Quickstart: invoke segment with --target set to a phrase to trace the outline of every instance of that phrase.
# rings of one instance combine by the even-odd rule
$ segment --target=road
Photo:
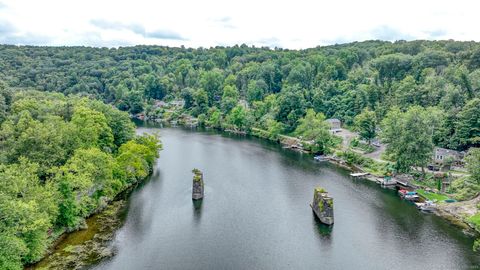
[[[351,140],[359,136],[358,135],[358,134],[349,130],[342,128],[341,127],[341,131],[336,133],[335,135],[340,137],[344,140],[342,142],[343,149],[348,149],[350,144]],[[363,154],[365,156],[373,159],[377,161],[384,162],[381,158],[381,156],[385,151],[386,147],[385,144],[378,143],[380,144],[373,153]]]

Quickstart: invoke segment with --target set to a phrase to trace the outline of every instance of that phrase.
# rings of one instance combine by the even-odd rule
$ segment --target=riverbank
[[[100,261],[114,256],[116,251],[111,244],[116,231],[120,228],[123,223],[122,216],[125,210],[126,201],[122,199],[113,202],[106,207],[103,211],[88,218],[86,222],[88,226],[86,229],[72,232],[65,235],[59,240],[46,257],[36,264],[32,266],[26,267],[26,270],[31,270],[50,269],[54,270],[73,269],[81,269],[94,264]]]
[[[139,269],[234,269],[257,268],[293,269],[314,268],[320,264],[328,268],[351,269],[361,265],[360,269],[442,268],[449,269],[464,269],[479,262],[480,258],[474,255],[471,249],[473,241],[458,229],[436,216],[423,214],[397,197],[393,191],[379,188],[376,184],[361,179],[352,180],[343,168],[324,162],[315,162],[311,155],[301,154],[283,149],[278,143],[272,143],[250,136],[238,136],[212,130],[181,128],[167,128],[159,129],[159,125],[139,125],[138,133],[149,133],[160,132],[165,145],[162,155],[157,164],[161,165],[158,172],[141,189],[136,189],[129,198],[129,209],[125,223],[115,237],[116,255],[92,267],[96,270]],[[336,207],[335,214],[336,224],[327,233],[324,227],[317,222],[310,207],[312,189],[318,185],[325,186],[334,197]],[[205,175],[206,197],[201,206],[191,202],[191,168],[200,168]],[[384,254],[390,260],[378,260],[377,254]],[[347,253],[349,260],[342,260]]]
[[[479,228],[469,221],[469,218],[479,211],[474,212],[470,209],[476,208],[475,199],[473,200],[455,203],[444,204],[440,204],[434,214],[448,221],[452,224],[462,229],[464,233],[471,236],[480,234]],[[288,136],[281,134],[272,134],[265,130],[257,128],[253,128],[248,132],[240,132],[233,130],[222,130],[222,131],[238,135],[248,135],[275,142],[280,144],[285,148],[307,154],[313,154],[305,149],[304,145],[309,143],[304,141],[299,138]],[[326,160],[331,163],[346,169],[352,172],[369,173],[369,174],[361,178],[381,185],[385,183],[384,176],[380,173],[381,169],[377,170],[367,169],[348,160],[340,155],[332,155],[326,157]],[[370,160],[374,163],[371,167],[381,167],[385,165],[361,153],[353,152],[362,158]],[[190,128],[195,128],[198,126],[190,124],[196,121],[179,121],[174,124],[184,125]],[[470,211],[464,211],[465,207],[457,207],[457,204],[461,204],[473,206],[474,207],[469,207]],[[344,148],[346,144],[342,144],[341,148],[336,150],[346,152],[349,150]],[[412,186],[416,189],[420,187],[413,185]]]

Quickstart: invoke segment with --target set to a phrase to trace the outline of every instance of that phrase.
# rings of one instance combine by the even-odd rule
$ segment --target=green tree
[[[312,109],[308,109],[305,117],[299,120],[300,123],[296,129],[294,133],[297,136],[301,136],[302,140],[309,141],[313,144],[312,151],[319,153],[329,153],[331,148],[334,144],[333,137],[329,129],[330,129],[329,124],[324,120],[326,120],[325,116],[321,113],[317,113]]]
[[[286,131],[289,132],[293,131],[297,127],[298,121],[304,114],[305,110],[305,100],[302,93],[298,87],[298,86],[283,88],[281,93],[278,97],[277,102],[279,108],[276,116],[276,120],[286,124]]]
[[[374,112],[367,109],[364,109],[361,113],[356,116],[354,121],[356,130],[358,131],[361,138],[365,140],[370,144],[372,140],[376,137],[376,116]]]
[[[194,102],[193,115],[198,116],[198,115],[206,113],[208,110],[208,95],[206,91],[201,89],[199,90],[198,90],[194,93],[193,98]]]
[[[409,172],[412,166],[417,166],[423,169],[431,159],[433,148],[433,132],[434,126],[431,126],[432,118],[428,111],[418,106],[410,107],[406,112],[402,112],[397,108],[392,108],[387,114],[382,123],[382,131],[381,136],[384,142],[388,144],[386,150],[388,154],[392,155],[396,162],[396,170],[403,172]]]
[[[456,147],[461,149],[465,149],[470,146],[480,146],[480,98],[476,98],[469,101],[458,115],[458,120],[455,126],[455,133],[453,139]]]
[[[215,70],[207,71],[203,72],[200,79],[200,85],[206,92],[208,96],[208,105],[213,105],[217,103],[220,99],[223,82],[223,75],[221,70],[219,69],[213,69]]]
[[[470,177],[473,181],[480,185],[480,148],[470,148],[465,158],[466,167],[467,167]]]
[[[238,91],[235,86],[228,85],[224,87],[221,103],[221,106],[223,113],[228,114],[237,104],[239,99],[239,95]]]
[[[236,129],[243,131],[249,130],[252,123],[252,120],[250,112],[242,106],[241,105],[237,105],[237,106],[233,108],[229,114],[227,115],[226,120],[227,124]]]
[[[106,117],[100,112],[84,107],[76,107],[71,121],[76,127],[80,145],[84,148],[94,147],[97,146],[106,151],[111,151],[113,144],[114,140],[111,128],[108,125]]]

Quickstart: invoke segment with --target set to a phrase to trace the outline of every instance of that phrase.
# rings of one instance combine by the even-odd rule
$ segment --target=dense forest
[[[346,127],[355,129],[364,140],[369,142],[378,137],[387,144],[387,159],[395,162],[395,170],[406,173],[413,167],[425,167],[431,159],[434,145],[466,152],[470,176],[454,183],[451,190],[461,199],[467,199],[479,193],[480,177],[478,173],[480,137],[480,43],[448,41],[399,41],[395,42],[367,41],[301,50],[260,48],[241,46],[190,49],[155,46],[143,46],[111,48],[71,47],[0,46],[0,212],[6,213],[0,222],[0,246],[7,247],[0,250],[0,268],[8,269],[38,260],[45,251],[52,234],[78,227],[85,218],[125,187],[148,175],[160,144],[154,137],[136,137],[128,115],[143,114],[150,118],[175,119],[185,115],[196,117],[201,124],[215,128],[254,133],[276,140],[280,134],[300,137],[310,142],[312,152],[325,153],[340,142],[328,130],[325,118],[339,118]],[[343,158],[365,163],[369,161],[352,152],[343,152]]]
[[[391,110],[404,112],[414,105],[427,110],[436,117],[425,122],[435,122],[432,141],[434,145],[459,150],[465,150],[480,143],[480,43],[448,41],[398,41],[394,43],[379,41],[362,42],[300,50],[275,49],[240,46],[190,49],[153,46],[141,46],[118,48],[0,46],[0,80],[9,88],[32,88],[38,90],[93,96],[132,114],[143,112],[159,117],[164,112],[155,106],[155,100],[169,101],[183,99],[185,111],[214,126],[224,123],[239,129],[248,129],[253,126],[266,130],[272,129],[286,134],[293,133],[310,108],[328,118],[338,118],[351,127],[356,116],[365,111],[374,112],[376,123],[381,123]]]
[[[102,102],[76,96],[65,97],[62,93],[49,93],[33,91],[13,91],[0,87],[1,99],[0,160],[0,269],[22,269],[24,264],[36,262],[44,256],[47,249],[56,238],[65,231],[70,231],[84,226],[85,218],[101,209],[119,193],[138,181],[145,178],[150,172],[161,145],[158,139],[152,135],[136,136],[134,126],[128,114]]]

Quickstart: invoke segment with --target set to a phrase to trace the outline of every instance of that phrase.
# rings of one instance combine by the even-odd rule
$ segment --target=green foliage
[[[229,113],[237,104],[239,99],[239,95],[238,91],[235,86],[228,85],[224,87],[224,89],[221,104],[221,106],[223,113]]]
[[[472,247],[473,251],[474,251],[476,252],[480,250],[480,239],[476,239],[474,242],[473,249]]]
[[[418,194],[419,194],[424,197],[428,200],[440,202],[442,202],[448,199],[451,199],[446,195],[440,194],[426,191],[422,189],[416,190]]]
[[[241,105],[238,105],[234,108],[233,108],[226,118],[226,124],[231,128],[243,131],[249,130],[252,124],[253,119],[251,114],[250,111]]]
[[[403,172],[409,172],[412,166],[425,167],[431,158],[433,150],[433,134],[435,126],[435,120],[429,111],[417,106],[409,108],[405,113],[401,111],[397,108],[393,108],[386,116],[382,123],[382,139],[387,144],[387,153],[391,155],[396,162],[396,170]]]
[[[314,109],[309,109],[306,114],[304,118],[300,119],[299,124],[294,133],[296,136],[300,136],[304,140],[311,143],[313,145],[310,150],[320,153],[326,153],[330,152],[330,148],[334,145],[333,137],[330,132],[328,123],[325,120],[325,116],[321,113],[315,113]]]
[[[23,241],[12,233],[13,234],[9,234],[2,232],[0,234],[0,269],[11,270],[19,270],[23,269],[22,262],[22,258],[28,251],[28,250]]]
[[[113,198],[130,184],[146,177],[151,170],[162,144],[154,135],[135,136],[134,127],[126,114],[100,102],[74,96],[66,97],[61,94],[43,93],[32,91],[16,92],[8,101],[9,108],[5,119],[0,127],[0,269],[22,269],[22,264],[35,262],[42,258],[51,242],[50,231],[73,230],[83,223],[84,219]]]
[[[359,132],[360,137],[370,143],[372,139],[376,138],[376,118],[375,113],[367,109],[364,109],[361,113],[356,116],[354,120],[356,130]]]
[[[361,167],[366,171],[373,174],[380,176],[385,176],[392,171],[390,163],[386,162],[378,162],[372,159],[350,150],[345,151],[337,152],[336,151],[336,155],[344,160],[349,165],[357,165]]]
[[[472,223],[479,231],[480,229],[480,213],[475,215],[474,215],[468,218],[468,221]]]
[[[77,107],[72,117],[71,122],[76,126],[77,130],[77,134],[80,142],[80,146],[84,148],[94,147],[98,147],[106,151],[110,151],[113,147],[113,142],[114,140],[111,128],[108,125],[107,120],[104,114],[100,112],[84,107]]]
[[[471,148],[468,152],[465,158],[465,163],[471,179],[475,182],[480,185],[480,148]]]
[[[465,158],[465,162],[469,175],[454,180],[450,187],[450,191],[454,194],[456,199],[461,200],[465,200],[470,199],[478,195],[480,191],[480,148],[471,148],[468,152]]]
[[[462,201],[463,200],[467,200],[472,198],[476,196],[480,190],[480,185],[469,177],[460,177],[462,178],[455,179],[452,183],[450,187],[450,192],[454,194],[455,199]]]
[[[78,93],[84,96],[98,98],[132,114],[138,114],[146,110],[158,112],[157,100],[183,99],[186,112],[194,116],[205,115],[200,123],[214,122],[213,126],[224,126],[215,121],[226,118],[239,102],[250,110],[254,118],[254,128],[266,129],[266,119],[273,119],[284,126],[284,132],[289,133],[293,132],[309,108],[322,113],[328,118],[337,118],[347,125],[354,125],[355,117],[367,109],[375,113],[377,123],[381,122],[385,116],[394,106],[404,111],[415,105],[425,108],[434,107],[439,108],[438,123],[433,134],[433,143],[443,147],[465,150],[472,146],[478,146],[478,101],[473,100],[480,98],[479,43],[473,42],[439,41],[384,42],[380,41],[366,41],[336,46],[319,47],[303,50],[274,50],[242,46],[191,49],[150,46],[125,47],[112,50],[102,48],[66,47],[20,47],[4,45],[0,46],[0,65],[2,69],[0,82],[0,122],[6,120],[5,116],[12,109],[15,114],[27,109],[34,120],[45,121],[37,117],[52,114],[69,120],[76,108],[67,106],[65,99],[48,98],[50,103],[56,102],[55,106],[39,108],[35,102],[44,99],[39,93],[12,106],[10,88],[35,88],[50,92],[56,91],[68,94]],[[119,122],[112,126],[110,114],[103,109],[88,107],[103,113],[114,135],[113,151],[131,138],[122,138],[120,131],[129,129],[113,129]],[[373,132],[371,121],[365,121],[361,134],[368,141]],[[171,117],[171,113],[163,112],[148,115],[156,117]],[[209,112],[212,107],[219,108],[221,115],[216,112],[213,116]]]
[[[453,140],[457,146],[467,145],[471,145],[480,146],[480,97],[469,101],[458,115],[458,121],[456,122],[456,126]]]
[[[350,146],[354,148],[360,149],[361,150],[365,153],[370,153],[376,150],[376,149],[374,146],[360,142],[358,139],[359,138],[353,138],[350,142]]]

